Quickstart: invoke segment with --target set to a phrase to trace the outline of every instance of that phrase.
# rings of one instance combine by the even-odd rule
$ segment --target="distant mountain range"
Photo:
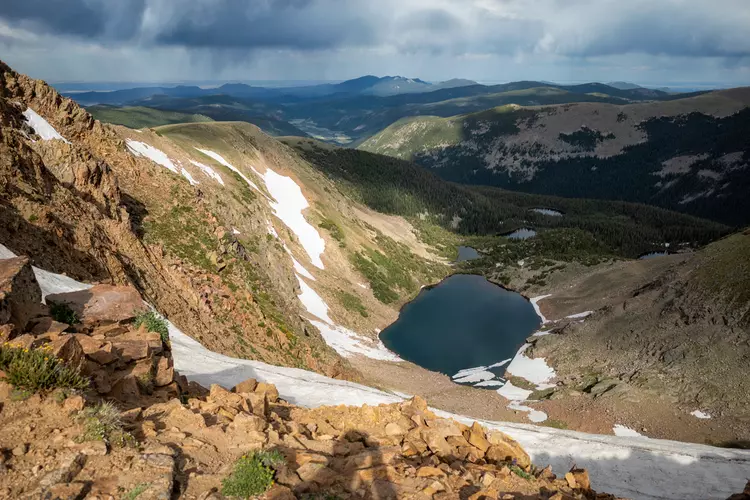
[[[623,89],[599,83],[576,85],[562,85],[546,82],[526,81],[495,85],[484,85],[468,80],[457,79],[436,83],[396,76],[365,76],[343,82],[291,87],[261,87],[238,83],[230,83],[211,88],[188,85],[169,87],[141,87],[104,92],[72,92],[67,94],[86,107],[99,119],[128,126],[143,123],[155,126],[174,122],[175,114],[160,122],[158,113],[152,113],[146,122],[141,122],[144,107],[190,115],[198,114],[219,121],[244,121],[255,124],[271,135],[308,135],[321,140],[342,145],[355,146],[403,117],[430,115],[443,117],[479,111],[501,105],[514,104],[529,106],[583,102],[602,102],[614,104],[626,104],[639,101],[675,99],[674,94],[640,87]],[[133,119],[127,115],[132,111],[139,116]],[[110,106],[106,109],[96,107],[102,105]],[[121,107],[118,112],[112,106]]]

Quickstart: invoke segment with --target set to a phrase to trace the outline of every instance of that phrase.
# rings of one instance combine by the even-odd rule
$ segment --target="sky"
[[[441,0],[1,0],[0,5],[0,58],[17,70],[51,82],[110,81],[271,80],[342,80],[367,74],[415,77],[435,81],[461,77],[489,83],[521,80],[582,81],[629,81],[644,84],[670,84],[682,82],[710,82],[725,86],[750,85],[750,0]]]

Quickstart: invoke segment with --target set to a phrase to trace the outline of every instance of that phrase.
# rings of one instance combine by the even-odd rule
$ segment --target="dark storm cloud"
[[[158,44],[208,48],[266,48],[321,49],[373,43],[377,41],[377,26],[365,17],[366,10],[357,8],[356,3],[342,0],[260,0],[253,2],[238,0],[195,0],[172,12],[170,16],[161,26],[153,41]]]
[[[139,27],[141,16],[145,8],[145,0],[117,0],[113,2],[94,0],[3,0],[0,4],[0,18],[7,20],[13,25],[18,25],[43,34],[64,35],[93,39],[110,38],[126,39],[132,37]]]
[[[700,12],[683,11],[677,12],[666,9],[656,9],[646,12],[635,12],[626,17],[605,22],[600,29],[594,28],[594,35],[584,44],[566,51],[568,55],[603,56],[631,53],[637,53],[683,57],[726,57],[733,58],[750,56],[750,25],[743,27],[743,22],[733,19],[731,11],[725,12],[723,16],[710,15],[702,16]]]
[[[254,49],[323,50],[344,50],[354,47],[378,48],[389,46],[404,54],[423,52],[435,55],[553,53],[559,56],[592,57],[639,53],[658,56],[738,58],[750,55],[750,0],[714,0],[710,4],[699,0],[535,0],[297,0],[0,0],[0,22],[41,35],[62,36],[100,45],[204,49],[215,54],[222,52],[251,53]]]

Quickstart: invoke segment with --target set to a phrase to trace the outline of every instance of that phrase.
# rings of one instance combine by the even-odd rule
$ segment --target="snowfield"
[[[642,437],[648,439],[647,437],[632,429],[623,425],[619,424],[615,424],[613,428],[613,432],[615,436],[628,437]]]
[[[297,296],[302,303],[307,312],[331,325],[335,323],[333,321],[328,315],[328,307],[324,300],[297,274],[296,276],[302,292]]]
[[[325,249],[325,242],[318,232],[304,217],[303,212],[309,205],[298,184],[292,178],[280,175],[268,168],[264,174],[258,173],[263,179],[269,192],[275,201],[270,202],[275,215],[297,236],[301,245],[309,256],[312,264],[319,268],[324,269],[321,257]]]
[[[699,410],[696,410],[690,413],[690,414],[695,417],[699,419],[711,419],[711,415],[707,413],[705,413]]]
[[[183,177],[187,179],[191,186],[195,186],[199,184],[199,182],[195,180],[192,176],[189,171],[188,171],[183,167],[182,166],[180,171]]]
[[[693,498],[722,500],[734,493],[742,491],[750,470],[750,451],[719,448],[703,445],[662,440],[629,437],[603,436],[530,425],[476,420],[487,428],[500,430],[518,441],[538,465],[550,464],[557,475],[563,474],[574,465],[588,469],[592,480],[592,487],[597,490],[631,498],[647,500],[678,500]],[[378,405],[403,401],[407,395],[396,395],[355,383],[333,379],[305,370],[275,366],[260,362],[233,358],[211,352],[169,322],[169,332],[176,371],[207,387],[214,383],[229,388],[249,378],[276,385],[282,398],[296,405],[307,407],[346,405]],[[44,294],[81,290],[91,287],[64,276],[44,272],[38,280]],[[475,419],[436,410],[438,415],[471,424]],[[14,257],[13,253],[0,244],[0,258]]]
[[[219,173],[215,171],[209,166],[199,162],[190,159],[190,163],[197,167],[207,176],[213,179],[221,185],[224,186],[225,184]]]
[[[29,124],[34,130],[36,134],[40,136],[42,140],[61,140],[69,144],[71,142],[66,139],[48,122],[31,108],[27,108],[23,114]]]
[[[534,309],[537,314],[541,319],[543,325],[544,324],[548,322],[548,321],[543,315],[540,310],[538,303],[540,301],[551,296],[551,294],[546,294],[548,295],[544,295],[536,297],[530,299],[530,301]]]
[[[515,376],[520,377],[536,385],[539,391],[556,386],[548,382],[556,375],[554,369],[547,364],[544,358],[530,358],[525,355],[525,352],[532,344],[524,344],[508,366],[506,372]]]
[[[227,161],[220,155],[213,151],[205,149],[195,148],[198,151],[220,163],[239,175],[248,185],[257,191],[265,196],[265,195],[256,184],[252,181],[235,167]],[[223,180],[220,184],[224,185]]]
[[[131,153],[137,156],[143,156],[164,167],[177,174],[180,172],[169,157],[162,151],[143,142],[127,139],[126,144]]]

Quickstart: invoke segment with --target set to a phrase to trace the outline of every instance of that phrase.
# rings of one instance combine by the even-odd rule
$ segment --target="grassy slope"
[[[452,223],[456,217],[461,218],[456,231],[468,237],[489,236],[507,233],[525,225],[544,230],[563,230],[576,241],[571,242],[570,255],[595,253],[633,257],[654,248],[655,243],[669,242],[675,244],[687,241],[702,245],[726,233],[728,229],[722,225],[669,211],[637,204],[591,200],[569,199],[512,192],[494,188],[468,187],[446,182],[415,164],[362,151],[338,148],[299,138],[284,138],[286,143],[296,148],[307,160],[343,186],[352,196],[378,211],[405,216],[424,229],[422,237],[429,237],[429,223],[453,231]],[[546,238],[539,238],[541,252],[559,254],[555,241],[559,244],[563,239],[559,236],[545,245]],[[539,207],[554,208],[565,213],[564,217],[551,217],[529,211]],[[522,243],[510,242],[513,247]]]
[[[97,105],[86,108],[95,118],[103,122],[126,126],[126,127],[135,129],[155,127],[164,125],[180,123],[205,122],[214,121],[207,116],[199,114],[183,113],[184,112],[162,110],[140,106],[126,107],[119,107],[103,105]]]

